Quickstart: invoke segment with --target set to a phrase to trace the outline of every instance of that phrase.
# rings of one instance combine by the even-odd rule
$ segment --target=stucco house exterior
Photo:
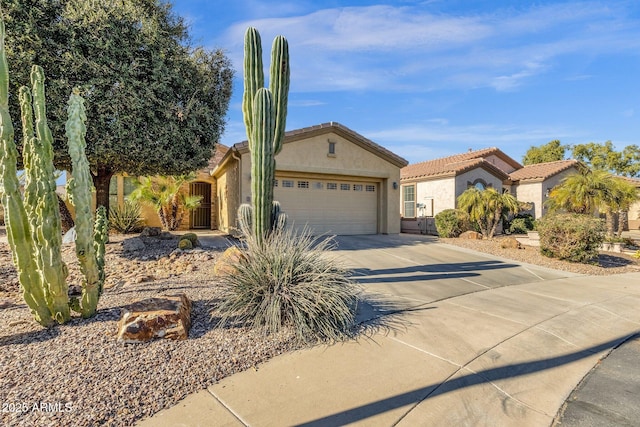
[[[286,132],[282,150],[276,157],[276,170],[274,186],[274,200],[278,200],[288,217],[288,223],[299,229],[307,225],[317,234],[326,233],[342,235],[367,234],[394,234],[400,232],[400,213],[397,208],[400,200],[400,169],[408,164],[406,160],[350,129],[336,122],[330,122],[319,125]],[[251,201],[250,179],[250,153],[246,141],[230,147],[211,174],[216,191],[212,201],[212,223],[220,230],[230,233],[238,227],[236,214],[239,204]]]
[[[443,210],[456,208],[456,200],[469,186],[475,186],[481,189],[491,187],[501,192],[505,187],[509,189],[509,173],[522,168],[522,165],[497,148],[491,147],[418,163],[406,166],[401,171],[401,203],[400,208],[402,219],[401,227],[403,232],[410,232],[435,233],[434,216]]]
[[[628,226],[629,230],[640,230],[640,200],[632,204],[628,212]],[[626,180],[635,186],[640,195],[640,178],[632,178],[624,177],[625,181]]]
[[[491,187],[500,192],[509,192],[522,202],[532,203],[531,213],[537,219],[546,213],[544,205],[551,189],[570,173],[577,172],[579,163],[575,160],[567,160],[524,166],[495,147],[492,147],[410,165],[401,170],[401,200],[402,232],[436,233],[434,219],[436,214],[446,209],[456,208],[456,200],[467,188],[474,186],[480,189]]]
[[[548,198],[551,191],[556,185],[560,184],[563,179],[569,175],[578,172],[579,162],[573,159],[529,165],[528,165],[509,174],[510,193],[515,196],[518,200],[532,204],[532,208],[530,212],[535,218],[539,218],[547,213],[547,208],[543,205]]]

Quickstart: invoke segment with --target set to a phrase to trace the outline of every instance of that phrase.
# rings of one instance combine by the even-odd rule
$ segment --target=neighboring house
[[[509,174],[510,185],[510,192],[520,201],[532,204],[531,214],[533,214],[534,218],[539,218],[547,212],[544,202],[548,199],[551,190],[569,175],[578,172],[579,163],[576,159],[565,160],[528,165]]]
[[[414,164],[404,167],[401,171],[401,200],[402,232],[409,232],[435,233],[433,218],[436,214],[446,209],[452,209],[456,207],[456,200],[469,186],[474,186],[480,189],[491,187],[502,193],[504,187],[510,189],[509,180],[509,173],[522,168],[522,165],[497,148],[492,147]]]
[[[492,147],[410,165],[401,170],[401,200],[402,232],[435,233],[434,216],[445,209],[456,208],[456,199],[467,189],[472,186],[482,189],[491,187],[500,192],[510,192],[520,201],[533,204],[531,212],[537,219],[546,213],[544,204],[552,188],[570,173],[577,172],[579,163],[575,160],[567,160],[524,166],[497,148]]]
[[[353,234],[394,234],[400,232],[400,214],[397,207],[400,201],[400,169],[407,165],[407,161],[354,131],[338,123],[331,122],[315,126],[286,132],[282,150],[276,157],[276,170],[274,186],[274,200],[280,201],[282,209],[288,216],[288,223],[299,229],[307,224],[316,234],[325,233],[342,235]],[[246,141],[230,147],[212,173],[216,189],[212,211],[218,229],[231,233],[237,228],[237,206],[251,201],[250,176],[250,153]]]

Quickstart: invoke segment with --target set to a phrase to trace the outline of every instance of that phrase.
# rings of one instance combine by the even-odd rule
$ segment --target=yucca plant
[[[316,240],[307,229],[296,235],[292,229],[277,229],[260,244],[253,234],[246,236],[245,247],[240,249],[245,257],[235,266],[237,270],[235,274],[227,276],[221,286],[224,294],[214,316],[219,316],[221,326],[237,321],[239,325],[260,329],[267,333],[275,333],[291,327],[300,341],[311,342],[319,340],[330,341],[342,340],[349,337],[354,322],[358,291],[357,285],[330,252],[335,246],[333,237]]]
[[[110,229],[114,230],[119,233],[124,234],[140,232],[144,226],[144,221],[141,216],[141,209],[139,204],[127,200],[122,206],[110,207],[109,214],[109,223]]]

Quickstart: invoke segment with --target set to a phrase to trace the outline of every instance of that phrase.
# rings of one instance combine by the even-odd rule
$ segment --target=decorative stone
[[[215,275],[223,276],[226,275],[234,275],[237,271],[236,265],[241,262],[246,261],[246,257],[237,246],[232,246],[227,248],[216,262],[214,265],[213,271]]]
[[[501,247],[507,249],[521,249],[521,245],[519,241],[512,237],[508,237],[501,240]]]
[[[134,237],[124,240],[122,243],[123,250],[126,252],[134,252],[142,250],[144,250],[146,247],[145,243],[139,238],[138,237]]]
[[[467,231],[460,234],[459,238],[462,239],[478,240],[482,240],[482,234],[474,231]]]
[[[144,227],[140,234],[141,237],[151,237],[160,236],[162,231],[160,227]]]
[[[117,341],[125,343],[135,343],[146,342],[156,338],[164,338],[178,340],[187,340],[190,327],[191,303],[184,293],[177,295],[170,295],[147,299],[136,302],[128,306],[124,309],[118,324]]]

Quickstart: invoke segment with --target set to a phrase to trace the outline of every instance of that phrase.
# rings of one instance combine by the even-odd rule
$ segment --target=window
[[[337,190],[337,183],[327,183],[326,187],[328,191],[329,190]]]
[[[341,185],[340,183],[340,190],[346,191],[350,190],[350,186],[351,185],[347,184],[342,183]]]
[[[298,181],[297,183],[297,187],[300,188],[309,188],[309,181]]]
[[[294,186],[294,181],[292,180],[282,180],[282,187],[287,188],[293,188]]]
[[[323,188],[323,183],[321,182],[314,182],[313,184],[313,188],[318,190],[322,190]]]
[[[369,192],[375,192],[375,185],[366,185],[366,191]]]
[[[415,185],[408,185],[402,187],[403,191],[402,190],[403,198],[403,217],[408,218],[416,218],[415,189]]]
[[[353,187],[353,191],[363,191],[363,185],[361,184],[354,184]]]
[[[278,180],[276,179],[274,179],[274,187],[278,187]]]
[[[334,142],[329,141],[329,145],[328,154],[330,155],[334,155],[334,157],[336,153],[335,149],[336,147],[336,143]]]

